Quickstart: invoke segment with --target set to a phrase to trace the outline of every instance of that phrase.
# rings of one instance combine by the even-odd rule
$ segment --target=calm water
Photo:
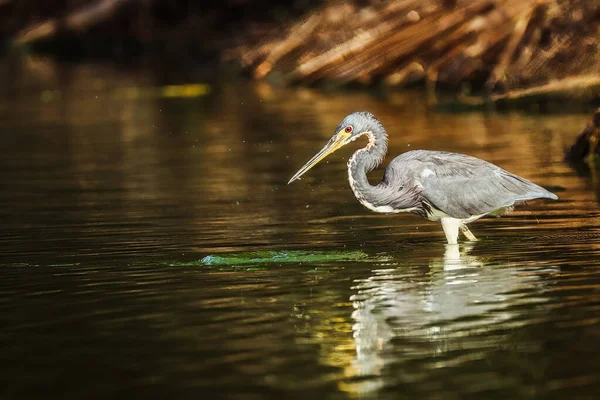
[[[0,321],[1,398],[202,398],[212,398],[445,399],[596,398],[600,383],[600,209],[591,179],[579,176],[562,162],[563,151],[589,116],[432,112],[420,95],[392,95],[380,98],[363,93],[325,93],[304,89],[279,89],[243,83],[213,85],[208,96],[159,89],[166,82],[147,73],[101,66],[67,67],[32,59],[19,66],[1,66],[0,113],[1,154],[0,161]],[[441,226],[410,215],[382,216],[369,213],[355,201],[346,180],[345,163],[353,149],[341,150],[289,187],[286,180],[328,139],[343,116],[355,110],[372,110],[389,129],[392,155],[415,148],[457,151],[485,158],[557,192],[560,202],[533,202],[502,218],[486,218],[470,225],[481,242],[446,249]]]

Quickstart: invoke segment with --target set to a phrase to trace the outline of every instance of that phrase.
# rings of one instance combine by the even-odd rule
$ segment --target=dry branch
[[[302,22],[293,28],[287,38],[281,42],[273,46],[269,49],[269,53],[265,60],[258,65],[255,69],[254,76],[257,78],[262,78],[271,71],[274,64],[285,55],[302,44],[317,26],[319,22],[320,18],[318,15],[312,15],[307,20]]]
[[[547,2],[539,2],[519,16],[507,44],[500,55],[499,60],[492,70],[486,82],[486,88],[488,92],[492,91],[499,81],[505,81],[505,73],[515,55],[517,49],[523,42],[527,29],[532,26],[535,27],[543,18]]]
[[[600,75],[583,75],[581,76],[572,76],[567,78],[552,80],[545,84],[523,89],[514,89],[502,94],[495,94],[486,98],[469,96],[463,96],[458,99],[460,103],[470,107],[480,107],[491,104],[504,105],[508,105],[535,102],[544,99],[567,100],[575,99],[586,100],[591,100],[600,97]]]
[[[114,15],[116,11],[128,3],[131,3],[137,0],[98,0],[73,11],[65,17],[61,19],[50,19],[29,27],[18,33],[12,43],[18,45],[25,45],[42,39],[46,39],[55,36],[60,30],[75,31],[79,31],[87,29],[109,18]]]
[[[445,81],[455,83],[467,80],[474,70],[483,63],[481,61],[485,54],[507,38],[512,33],[512,22],[517,14],[530,7],[526,1],[514,0],[507,3],[503,9],[494,8],[484,15],[477,15],[461,25],[449,35],[439,40],[429,57],[431,60],[427,69],[427,78],[434,83],[439,79],[440,70],[445,70]],[[447,64],[461,60],[462,68],[445,68]],[[441,48],[443,51],[434,51]]]
[[[384,36],[363,34],[358,36],[356,40],[341,46],[341,51],[337,48],[297,67],[296,72],[302,77],[310,80],[328,75],[336,79],[347,81],[352,79],[361,74],[377,74],[387,67],[391,61],[397,61],[403,58],[408,57],[433,44],[434,39],[449,33],[460,24],[470,15],[476,14],[489,7],[492,2],[488,0],[475,0],[462,7],[449,11],[441,9],[428,15],[417,22]],[[343,63],[339,63],[343,59]]]
[[[552,80],[546,84],[525,89],[518,89],[509,91],[503,94],[495,95],[491,96],[491,100],[495,102],[504,101],[509,101],[540,98],[541,97],[554,97],[558,98],[573,97],[586,97],[591,99],[600,95],[600,75],[586,75],[570,77],[558,80]]]
[[[334,80],[340,83],[353,81],[368,84],[381,79],[389,85],[401,85],[421,80],[456,85],[466,82],[477,82],[491,93],[498,89],[513,91],[528,87],[544,88],[541,93],[555,86],[543,86],[549,82],[568,82],[567,77],[583,84],[592,82],[581,77],[600,73],[600,44],[597,38],[600,27],[600,3],[581,0],[460,0],[450,1],[428,0],[405,0],[374,2],[361,9],[353,10],[350,2],[332,0],[314,14],[318,19],[304,18],[304,22],[293,25],[281,40],[281,33],[264,40],[262,45],[247,45],[239,51],[239,59],[259,61],[245,65],[253,70],[255,77],[261,78],[275,71],[288,82],[310,83],[321,80]],[[330,17],[352,14],[354,18],[338,21]],[[568,86],[559,85],[557,90],[570,90]]]

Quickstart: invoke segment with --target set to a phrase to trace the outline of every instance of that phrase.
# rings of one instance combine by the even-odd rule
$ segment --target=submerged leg
[[[454,218],[448,217],[444,217],[440,220],[446,237],[448,244],[457,244],[458,235],[459,231],[459,227],[462,225],[460,220]]]
[[[470,241],[478,241],[478,240],[465,224],[462,224],[460,227],[461,232],[463,233],[466,238]]]

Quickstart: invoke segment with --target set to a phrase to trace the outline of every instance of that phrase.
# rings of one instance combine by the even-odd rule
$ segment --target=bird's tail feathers
[[[555,200],[559,199],[557,195],[530,181],[513,174],[510,174],[510,177],[518,182],[519,192],[521,192],[519,196],[514,200],[517,202],[526,201],[535,199],[540,198],[545,198]]]

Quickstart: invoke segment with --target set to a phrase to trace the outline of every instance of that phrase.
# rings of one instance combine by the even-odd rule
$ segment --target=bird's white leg
[[[459,231],[459,228],[462,224],[460,220],[454,218],[448,217],[442,217],[440,220],[447,240],[448,244],[457,244],[458,235]]]
[[[469,229],[466,225],[467,224],[462,224],[460,227],[461,232],[463,233],[466,238],[470,241],[478,241],[478,240],[475,236]]]

